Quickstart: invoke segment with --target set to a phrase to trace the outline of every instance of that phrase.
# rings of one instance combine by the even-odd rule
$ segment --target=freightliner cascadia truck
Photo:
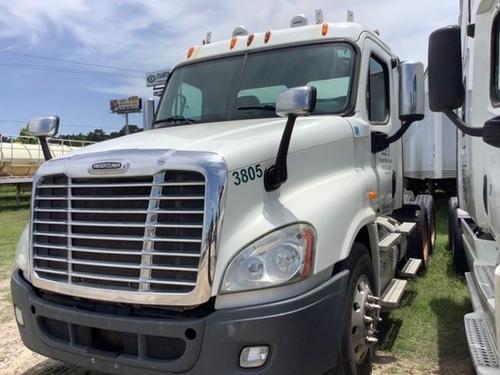
[[[354,22],[309,24],[303,15],[295,17],[290,28],[250,34],[242,27],[236,28],[231,39],[188,48],[185,59],[172,70],[156,112],[154,129],[100,143],[51,160],[50,151],[34,179],[30,222],[17,245],[17,267],[11,285],[15,315],[23,343],[35,352],[89,369],[118,374],[370,374],[380,312],[397,306],[408,279],[426,266],[433,247],[428,223],[433,201],[403,204],[402,135],[412,122],[422,120],[425,109],[423,64],[400,61],[376,34]],[[57,116],[33,119],[29,125],[31,134],[39,136],[42,145],[58,131]]]
[[[480,374],[500,374],[499,358],[500,326],[500,169],[500,2],[496,0],[463,0],[461,4],[461,11],[458,25],[442,28],[432,33],[429,42],[429,101],[431,110],[444,113],[457,126],[457,196],[449,200],[449,240],[456,272],[465,274],[474,311],[464,316],[464,322],[469,348],[476,370]]]

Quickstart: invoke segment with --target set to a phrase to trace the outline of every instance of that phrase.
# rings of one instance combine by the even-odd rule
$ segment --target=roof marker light
[[[322,29],[322,35],[325,36],[328,32],[329,28],[329,24],[325,22],[324,24],[323,22]]]
[[[267,31],[265,34],[264,41],[266,43],[268,43],[271,37],[271,31]]]
[[[233,37],[230,42],[230,49],[234,49],[237,43],[237,38],[235,37]]]
[[[190,48],[189,49],[187,54],[187,58],[190,59],[192,56],[194,52],[195,48],[196,47],[192,47]]]
[[[254,35],[253,33],[249,35],[248,34],[247,43],[247,47],[251,45],[254,39]]]

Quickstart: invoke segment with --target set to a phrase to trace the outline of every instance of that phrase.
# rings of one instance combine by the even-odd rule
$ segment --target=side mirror
[[[264,184],[266,191],[273,191],[279,188],[286,181],[288,176],[287,171],[287,156],[295,121],[298,116],[308,115],[314,111],[316,103],[317,91],[315,87],[309,86],[303,86],[301,87],[291,88],[281,92],[277,99],[276,106],[276,114],[281,117],[288,117],[280,143],[276,159],[275,164],[267,168],[264,175]]]
[[[276,106],[276,114],[281,117],[292,115],[297,116],[306,115],[314,111],[316,103],[316,88],[309,86],[301,86],[303,87],[290,88],[280,93],[277,99]]]
[[[399,111],[399,117],[401,121],[418,121],[423,119],[425,115],[425,102],[424,79],[424,68],[422,63],[403,62],[400,66],[400,88]]]
[[[28,126],[28,131],[29,135],[39,137],[52,137],[58,134],[60,120],[58,116],[50,116],[46,117],[41,117],[35,118],[29,121]]]
[[[428,63],[429,104],[432,111],[437,112],[443,112],[460,108],[463,104],[465,95],[463,82],[462,67],[462,59],[461,30],[459,26],[450,26],[434,31],[430,36],[429,40]]]
[[[424,68],[422,63],[404,62],[399,65],[399,80],[400,84],[399,91],[399,118],[402,122],[401,127],[393,134],[389,136],[383,132],[377,131],[373,131],[371,135],[371,145],[372,153],[376,154],[388,148],[393,143],[399,140],[414,122],[422,120],[425,116],[425,100],[424,77]]]
[[[483,129],[482,137],[484,142],[496,148],[500,148],[500,117],[495,117],[485,122]]]
[[[473,127],[469,125],[453,111],[463,106],[465,95],[465,90],[463,82],[462,59],[461,30],[459,26],[449,26],[437,30],[432,33],[429,38],[428,73],[429,95],[429,106],[432,111],[437,112],[443,112],[454,124],[458,129],[469,136],[478,137],[483,137],[484,141],[489,144],[494,146],[499,143],[497,140],[500,136],[495,135],[497,119],[493,119],[487,122],[484,127]]]
[[[44,155],[45,160],[49,160],[53,158],[49,148],[48,143],[46,138],[55,136],[58,133],[60,120],[58,116],[48,116],[46,117],[41,117],[32,119],[28,124],[28,134],[39,138],[41,148]]]

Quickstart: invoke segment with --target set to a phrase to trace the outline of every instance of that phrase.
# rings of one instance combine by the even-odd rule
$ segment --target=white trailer
[[[20,240],[17,253],[17,269],[12,276],[12,297],[20,334],[26,346],[43,355],[108,373],[125,374],[370,374],[380,310],[397,307],[407,282],[427,262],[431,249],[427,205],[403,204],[402,146],[401,137],[411,124],[424,116],[424,73],[422,63],[401,63],[379,36],[357,23],[323,23],[319,12],[317,24],[308,25],[304,15],[292,19],[292,28],[253,33],[237,27],[231,39],[189,48],[185,59],[173,69],[163,93],[152,130],[103,142],[44,163],[34,178],[32,219]],[[42,137],[52,132],[53,117],[32,122],[29,129]]]
[[[458,196],[449,201],[449,239],[456,271],[465,274],[474,311],[464,317],[465,329],[472,358],[478,374],[500,374],[499,358],[500,338],[500,173],[500,74],[500,2],[496,0],[462,0],[459,25],[439,29],[431,35],[429,45],[429,75],[430,109],[444,113],[460,129],[457,144],[458,176]],[[454,114],[461,106],[461,116]]]
[[[407,188],[412,191],[433,193],[437,188],[452,193],[456,192],[456,144],[457,131],[455,126],[444,114],[430,111],[428,97],[427,71],[425,78],[426,90],[426,109],[425,118],[418,122],[407,131],[403,138],[404,175]]]

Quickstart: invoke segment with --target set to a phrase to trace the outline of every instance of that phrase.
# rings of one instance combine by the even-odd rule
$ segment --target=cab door
[[[366,80],[365,88],[360,87],[363,97],[360,102],[364,102],[363,109],[363,117],[369,124],[372,132],[380,132],[391,136],[400,127],[397,104],[398,91],[397,70],[392,68],[392,57],[379,42],[367,36],[364,43],[364,50],[360,81]],[[372,155],[372,163],[377,179],[377,196],[375,204],[377,212],[381,214],[389,214],[400,205],[402,200],[402,181],[401,140],[392,144],[385,150]]]

